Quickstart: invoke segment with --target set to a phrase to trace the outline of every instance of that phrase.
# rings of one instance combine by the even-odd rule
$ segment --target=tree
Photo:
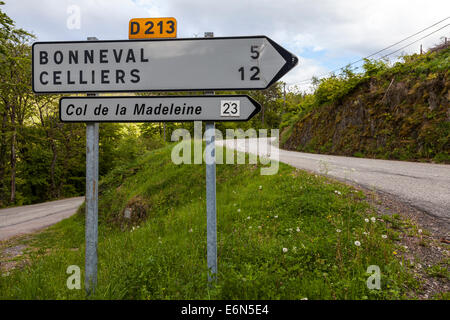
[[[22,125],[28,111],[27,104],[29,96],[31,80],[31,53],[29,42],[34,36],[22,29],[15,28],[14,22],[4,13],[0,9],[0,23],[1,27],[0,36],[0,81],[1,105],[0,110],[2,121],[2,136],[0,140],[0,150],[5,150],[8,136],[7,131],[10,131],[9,137],[10,157],[10,202],[14,203],[16,195],[16,175],[17,153],[17,143],[18,125]],[[5,152],[2,156],[2,168],[0,171],[0,175],[5,175]],[[4,2],[0,2],[0,5],[4,5]],[[2,180],[5,176],[0,176]]]

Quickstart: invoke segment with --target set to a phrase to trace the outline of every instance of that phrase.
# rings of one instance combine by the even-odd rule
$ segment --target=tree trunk
[[[51,137],[50,140],[50,141],[52,153],[52,159],[50,171],[51,179],[51,193],[53,198],[54,198],[58,197],[58,193],[56,189],[55,176],[55,169],[57,157],[57,152],[55,142]]]
[[[16,184],[15,180],[16,176],[16,151],[15,147],[16,143],[16,130],[15,125],[14,127],[11,140],[11,191],[10,202],[13,203],[15,202],[16,192]]]
[[[5,181],[6,167],[7,157],[6,159],[7,143],[6,137],[7,123],[7,113],[5,110],[2,116],[2,123],[0,137],[0,201],[1,203],[2,199],[6,199],[6,190],[7,190]]]
[[[261,123],[263,127],[264,125],[264,108],[265,110],[264,105],[265,104],[261,104],[261,116],[262,114],[261,119]]]
[[[16,180],[15,182],[16,174],[16,141],[17,137],[16,118],[16,107],[13,102],[10,106],[10,115],[12,131],[11,142],[11,152],[10,156],[11,168],[11,179],[10,202],[14,204],[16,197]]]

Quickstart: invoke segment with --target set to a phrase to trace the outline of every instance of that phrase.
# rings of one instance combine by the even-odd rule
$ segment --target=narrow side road
[[[232,140],[218,140],[215,144],[242,151],[257,154],[275,159],[293,166],[302,169],[333,177],[342,180],[358,184],[366,188],[381,191],[393,195],[402,201],[438,218],[446,224],[450,223],[450,165],[371,159],[303,153],[283,150],[270,145],[270,138],[238,139],[235,145]]]
[[[84,197],[75,197],[66,199],[31,205],[10,208],[2,209],[0,211],[0,241],[5,240],[18,235],[30,233],[54,224],[75,214],[77,209],[84,202]]]

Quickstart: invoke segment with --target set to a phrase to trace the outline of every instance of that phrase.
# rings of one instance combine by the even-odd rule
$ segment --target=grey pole
[[[206,150],[210,151],[210,161],[206,161],[206,195],[207,217],[207,263],[209,271],[208,278],[209,282],[217,280],[217,229],[216,206],[216,171],[215,148],[215,122],[206,122],[205,130]],[[205,37],[214,37],[213,32],[205,32]],[[205,95],[214,95],[214,92],[210,91],[211,92],[204,92]]]
[[[97,257],[98,235],[98,188],[99,138],[99,124],[90,122],[86,124],[86,192],[85,225],[85,240],[86,244],[85,261],[85,289],[88,296],[95,292],[95,288],[97,283]],[[87,37],[88,41],[98,40],[96,37]],[[89,96],[96,96],[96,94],[86,94]]]

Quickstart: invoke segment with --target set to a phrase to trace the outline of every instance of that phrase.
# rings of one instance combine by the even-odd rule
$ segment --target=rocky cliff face
[[[431,160],[450,163],[449,153],[450,149],[450,98],[449,89],[450,85],[449,70],[445,72],[430,73],[425,76],[394,75],[391,79],[371,79],[361,84],[350,94],[337,103],[323,106],[314,109],[293,126],[289,137],[282,146],[286,149],[309,152],[406,160]]]

